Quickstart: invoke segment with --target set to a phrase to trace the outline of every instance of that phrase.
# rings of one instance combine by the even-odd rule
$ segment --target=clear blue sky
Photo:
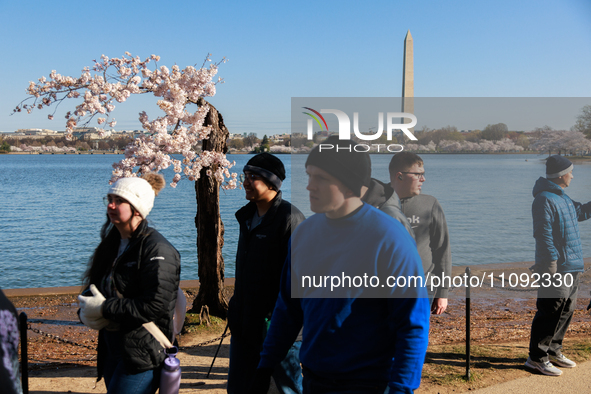
[[[128,51],[143,58],[153,54],[160,55],[162,65],[200,65],[208,52],[215,61],[225,56],[230,60],[221,66],[219,75],[225,79],[212,103],[221,111],[231,133],[255,132],[260,135],[290,132],[290,97],[388,97],[401,95],[403,38],[409,28],[414,39],[415,97],[591,97],[591,0],[582,0],[412,1],[300,1],[294,2],[262,1],[223,1],[209,2],[178,0],[170,3],[159,1],[33,1],[25,2],[0,0],[1,33],[0,131],[13,131],[19,128],[37,128],[64,129],[63,112],[52,121],[47,120],[47,108],[33,115],[19,114],[8,116],[24,97],[28,81],[48,75],[53,68],[63,75],[80,76],[80,70],[102,54],[115,58]],[[141,99],[118,105],[114,115],[118,123],[117,128],[140,129],[137,113],[144,108],[152,118],[160,114],[151,100]]]

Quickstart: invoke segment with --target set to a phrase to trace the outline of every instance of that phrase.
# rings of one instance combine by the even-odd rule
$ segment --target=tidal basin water
[[[99,231],[106,218],[102,198],[107,192],[112,163],[123,157],[114,155],[0,155],[0,252],[0,288],[23,288],[79,285],[89,257],[99,241]],[[422,193],[436,196],[444,209],[450,231],[453,265],[473,265],[534,260],[534,240],[532,236],[531,204],[533,200],[531,192],[535,180],[545,172],[544,155],[431,155],[423,155],[427,176]],[[194,184],[183,179],[176,189],[167,186],[156,199],[154,208],[149,216],[150,221],[182,254],[182,279],[197,279],[196,234],[194,223],[196,208]],[[221,214],[226,230],[225,243],[223,251],[227,277],[233,277],[238,234],[238,226],[233,213],[246,203],[243,189],[221,192]],[[279,155],[286,167],[288,178],[283,186],[284,196],[298,206],[306,216],[310,215],[306,189],[305,155]],[[591,200],[591,163],[575,163],[574,180],[566,191],[575,201],[584,202]],[[372,155],[373,177],[387,181],[390,155]],[[585,258],[591,256],[591,221],[580,223]],[[252,155],[229,155],[230,160],[236,160],[234,171],[239,172]],[[170,182],[172,172],[165,170],[164,174]]]

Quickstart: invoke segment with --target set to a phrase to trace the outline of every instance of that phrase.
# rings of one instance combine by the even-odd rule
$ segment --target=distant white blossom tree
[[[572,130],[577,131],[584,133],[587,137],[591,138],[591,105],[586,105],[581,109],[581,113],[577,117],[577,121]]]
[[[574,130],[555,130],[547,126],[543,128],[535,130],[541,133],[539,139],[530,144],[530,148],[541,152],[547,152],[550,156],[553,151],[559,154],[563,152],[571,154],[581,153],[582,154],[591,150],[591,141],[588,140],[582,132]]]
[[[460,152],[520,152],[524,150],[524,148],[515,144],[512,140],[505,138],[498,141],[481,140],[479,143],[469,141],[443,140],[439,141],[439,150],[443,152],[455,153]]]

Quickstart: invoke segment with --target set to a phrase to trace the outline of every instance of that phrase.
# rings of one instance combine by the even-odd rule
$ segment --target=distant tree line
[[[41,148],[49,148],[49,151],[64,148],[72,148],[77,151],[100,150],[110,151],[117,150],[123,150],[127,144],[131,141],[131,137],[124,137],[116,139],[90,140],[68,140],[63,137],[58,137],[46,136],[42,138],[20,137],[7,137],[3,136],[1,140],[0,145],[0,150],[11,151],[46,150]]]
[[[256,153],[275,151],[284,151],[284,149],[278,149],[275,147],[287,147],[291,146],[291,139],[287,138],[282,141],[273,141],[265,134],[262,139],[259,139],[255,133],[246,134],[241,138],[234,138],[228,141],[228,145],[229,149],[234,150]]]
[[[385,132],[379,139],[373,141],[369,144],[403,144],[405,150],[430,152],[519,152],[528,150],[533,151],[574,155],[583,155],[591,153],[591,104],[582,108],[574,126],[569,130],[555,130],[547,126],[537,128],[532,132],[526,134],[522,131],[510,131],[505,123],[489,124],[481,130],[475,130],[468,132],[461,132],[454,126],[448,126],[437,129],[431,129],[427,127],[413,131],[417,141],[410,141],[401,132],[394,136],[391,140],[387,140]],[[312,143],[317,143],[320,132],[314,135],[314,141],[310,141],[302,135],[298,137],[292,136],[292,144],[293,148],[311,147]],[[361,143],[369,143],[366,141],[357,141]]]
[[[388,141],[385,133],[378,139],[370,142],[372,144],[403,144],[406,150],[442,152],[517,152],[527,150],[542,152],[566,154],[585,154],[591,151],[591,104],[582,108],[574,126],[569,130],[555,130],[547,126],[535,129],[533,133],[526,134],[516,131],[510,131],[505,123],[489,124],[481,130],[475,130],[468,132],[461,132],[454,126],[448,126],[437,129],[422,128],[414,131],[417,141],[410,141],[400,133]],[[132,139],[128,138],[83,141],[69,141],[62,137],[56,138],[49,136],[38,139],[25,137],[9,138],[0,136],[0,152],[33,148],[37,150],[41,147],[52,148],[73,148],[77,150],[123,150]],[[243,138],[235,138],[228,141],[228,147],[232,150],[258,153],[266,151],[277,152],[289,151],[289,148],[311,148],[326,137],[325,133],[316,133],[311,141],[303,134],[296,134],[282,141],[274,142],[265,135],[261,140],[254,132],[244,134]]]

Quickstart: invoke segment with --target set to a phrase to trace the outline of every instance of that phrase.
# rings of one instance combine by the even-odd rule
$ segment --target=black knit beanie
[[[558,155],[552,155],[547,159],[546,164],[546,178],[550,179],[557,178],[566,174],[573,170],[574,167],[571,161],[562,156]]]
[[[281,189],[282,181],[286,178],[284,165],[280,159],[273,155],[265,152],[252,157],[244,167],[242,172],[250,172],[261,176],[264,178],[277,190]]]
[[[361,194],[361,187],[365,186],[369,187],[371,179],[371,160],[368,152],[359,152],[355,151],[355,143],[350,140],[339,140],[337,136],[332,136],[327,139],[315,147],[310,153],[306,162],[306,166],[313,165],[327,172],[339,180],[353,192],[359,198]]]

